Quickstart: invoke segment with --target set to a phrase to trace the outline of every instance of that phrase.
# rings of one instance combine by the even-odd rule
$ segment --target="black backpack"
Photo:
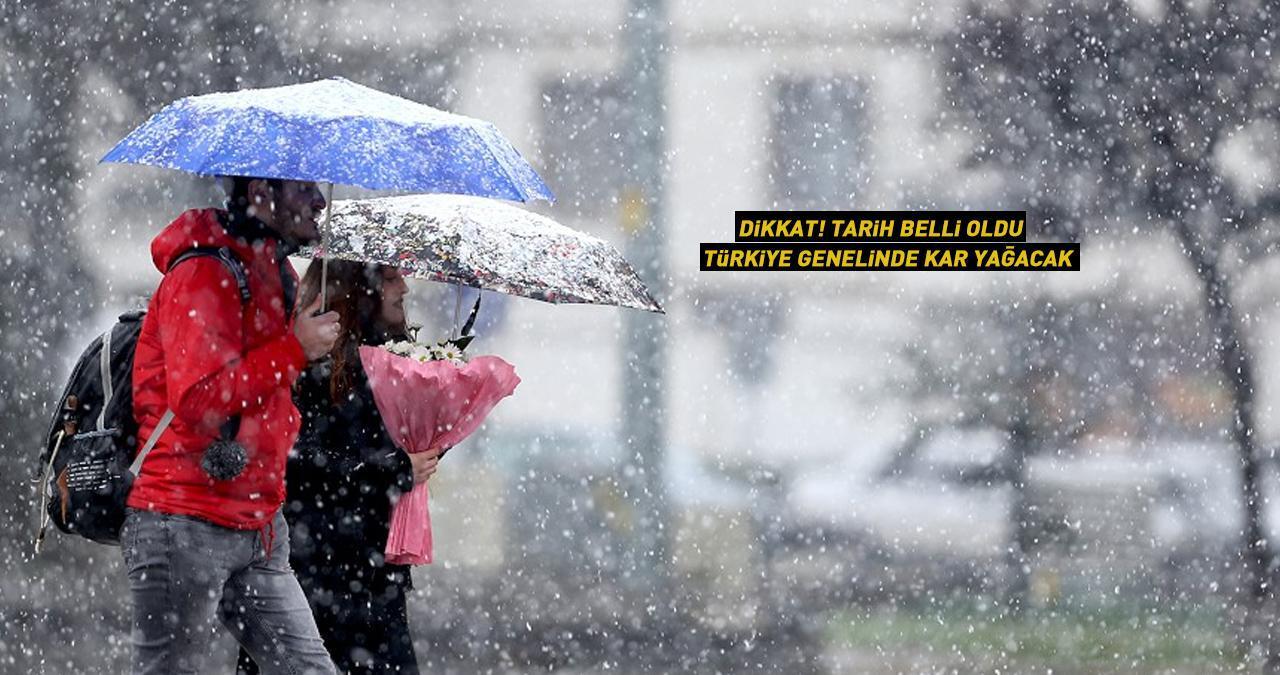
[[[136,458],[138,426],[133,416],[132,379],[134,355],[145,311],[132,311],[121,315],[116,324],[88,346],[76,363],[53,416],[40,459],[39,483],[42,496],[35,550],[38,554],[50,521],[64,532],[109,545],[119,545],[119,531],[125,518],[125,501],[141,464],[172,418],[172,411],[167,412]],[[197,247],[183,253],[174,260],[169,270],[187,259],[204,256],[218,258],[235,276],[243,308],[250,302],[247,274],[243,265],[228,248]]]

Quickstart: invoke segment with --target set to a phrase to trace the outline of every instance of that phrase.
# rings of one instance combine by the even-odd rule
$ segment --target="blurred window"
[[[772,112],[771,183],[774,198],[780,208],[842,209],[853,208],[866,170],[867,124],[865,111],[866,87],[849,77],[783,77],[775,81],[776,98]]]
[[[611,76],[593,77],[561,78],[546,82],[542,88],[543,131],[542,138],[543,164],[546,168],[548,181],[558,200],[557,207],[567,207],[580,216],[596,216],[616,212],[619,193],[626,176],[624,161],[625,108],[620,83]]]
[[[1006,431],[996,429],[960,429],[948,428],[939,430],[925,443],[917,462],[917,468],[920,473],[946,479],[957,475],[961,472],[993,465],[1005,454]]]

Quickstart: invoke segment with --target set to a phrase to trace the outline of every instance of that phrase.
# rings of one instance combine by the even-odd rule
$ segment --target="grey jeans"
[[[213,667],[204,663],[210,652],[216,617],[257,661],[265,674],[337,673],[319,635],[310,607],[289,564],[289,536],[286,521],[278,511],[267,531],[229,529],[192,517],[130,509],[120,536],[133,599],[133,675],[209,672]]]

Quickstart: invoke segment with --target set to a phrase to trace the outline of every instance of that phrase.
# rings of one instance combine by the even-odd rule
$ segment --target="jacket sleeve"
[[[387,485],[399,493],[409,492],[414,486],[411,461],[408,454],[398,449],[394,449],[390,452],[366,461],[352,472],[353,483],[382,484]]]
[[[413,487],[412,466],[407,454],[396,447],[386,434],[382,421],[362,373],[358,374],[349,399],[337,407],[331,402],[328,384],[329,364],[319,364],[306,370],[299,380],[295,400],[304,417],[303,432],[297,443],[298,452],[313,472],[326,476],[324,483],[345,483],[364,486],[381,486],[385,489],[406,492]]]
[[[213,433],[230,416],[262,407],[276,392],[288,390],[306,363],[305,353],[293,333],[289,331],[243,354],[243,308],[233,275],[221,262],[212,258],[195,258],[175,267],[164,279],[158,292],[159,330],[165,363],[168,404],[178,418],[205,433]]]
[[[354,438],[347,436],[348,452],[343,453],[340,461],[336,463],[339,470],[346,472],[352,482],[359,484],[384,485],[405,493],[413,488],[412,464],[407,454],[395,446],[386,432],[384,424],[365,380],[361,377],[354,388],[352,399],[346,406],[350,414],[346,433],[355,432]]]
[[[344,483],[360,486],[376,487],[401,493],[413,489],[412,465],[407,453],[397,448],[382,436],[366,433],[368,428],[347,420],[332,417],[323,422],[325,429],[317,438],[300,439],[297,448],[300,455],[307,455],[314,471],[328,476],[325,483]]]

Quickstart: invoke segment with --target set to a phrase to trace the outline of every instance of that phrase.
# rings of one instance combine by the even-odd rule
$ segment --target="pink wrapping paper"
[[[478,356],[461,366],[445,361],[423,362],[393,354],[379,347],[361,346],[359,352],[378,409],[394,443],[405,452],[414,453],[456,445],[475,431],[498,402],[513,393],[520,380],[511,364],[496,356]],[[432,542],[427,483],[421,483],[400,498],[393,508],[389,535],[385,550],[386,562],[394,564],[429,564],[432,560]]]

